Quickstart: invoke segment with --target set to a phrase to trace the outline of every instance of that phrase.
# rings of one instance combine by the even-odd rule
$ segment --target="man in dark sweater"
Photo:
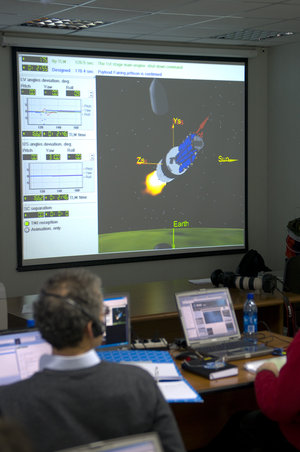
[[[41,358],[41,370],[28,379],[9,385],[0,387],[0,415],[18,421],[26,430],[35,447],[35,452],[49,452],[106,439],[153,431],[157,432],[165,452],[183,452],[185,449],[172,412],[153,378],[145,371],[135,366],[101,361],[94,349],[101,344],[104,327],[103,321],[104,317],[100,279],[92,273],[81,269],[71,269],[58,272],[46,282],[34,307],[35,322],[45,340],[52,345],[53,354]]]

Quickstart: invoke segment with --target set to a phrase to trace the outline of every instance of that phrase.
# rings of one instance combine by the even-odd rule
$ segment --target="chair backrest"
[[[297,256],[291,257],[292,258],[286,260],[284,276],[284,290],[288,292],[300,293],[300,255],[295,255]]]

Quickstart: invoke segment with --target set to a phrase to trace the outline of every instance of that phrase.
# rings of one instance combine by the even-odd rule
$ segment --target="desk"
[[[215,381],[211,381],[183,370],[182,374],[202,396],[204,400],[204,404],[198,403],[172,404],[171,406],[177,420],[187,450],[193,450],[204,446],[220,431],[232,414],[242,410],[251,410],[257,408],[253,387],[254,376],[243,369],[244,360],[234,362],[239,366],[239,375]],[[152,337],[156,333],[171,342],[174,338],[183,336],[182,330],[175,304],[174,293],[178,291],[194,290],[198,287],[186,281],[180,281],[176,280],[110,288],[105,293],[129,292],[131,299],[131,316],[133,333],[145,338]],[[255,300],[259,309],[259,318],[265,321],[274,332],[281,333],[283,324],[283,302],[280,296],[268,294],[255,294]],[[8,298],[9,328],[23,328],[26,324],[26,318],[31,318],[30,309],[35,296]],[[241,328],[242,310],[246,293],[233,288],[231,292],[238,320]],[[284,346],[292,339],[285,336],[267,334],[273,346]],[[300,301],[300,295],[294,295],[292,302]],[[180,367],[180,361],[176,364]]]
[[[209,380],[181,369],[180,361],[176,360],[175,361],[184,377],[203,397],[205,403],[199,404],[171,404],[185,444],[188,451],[203,447],[218,434],[231,416],[235,413],[244,410],[252,410],[257,409],[253,385],[255,375],[244,370],[243,366],[247,360],[241,360],[233,362],[239,369],[239,374],[235,376],[212,381]],[[259,335],[264,334],[266,341],[275,347],[285,347],[291,342],[292,338],[268,332],[264,332]],[[252,359],[252,360],[263,359],[262,357]]]
[[[195,290],[213,286],[209,283],[200,284],[194,285],[187,280],[178,279],[180,280],[159,281],[118,286],[118,285],[103,288],[106,294],[113,293],[129,293],[130,299],[132,326],[133,336],[147,338],[151,338],[156,334],[161,337],[165,337],[168,341],[172,341],[177,337],[182,337],[183,334],[177,311],[174,294],[177,292]],[[279,293],[267,294],[262,292],[255,294],[255,300],[258,307],[258,313],[259,321],[264,321],[268,326],[270,330],[282,334],[283,330],[283,299]],[[12,297],[7,299],[8,307],[8,328],[22,328],[26,326],[26,319],[31,318],[30,312],[32,304],[36,297],[33,295],[28,295],[21,297]],[[242,316],[243,306],[246,296],[246,292],[238,289],[230,289],[231,294],[239,325],[242,331]],[[287,294],[290,298],[292,302],[300,302],[300,294]]]
[[[178,279],[174,280],[159,281],[118,286],[108,287],[106,292],[128,292],[130,295],[131,305],[132,327],[133,334],[140,337],[148,338],[152,337],[156,332],[159,337],[164,337],[169,341],[173,341],[175,337],[182,337],[182,330],[177,311],[175,296],[176,292],[197,290],[205,288],[214,287],[210,282],[205,281],[202,283],[194,284],[185,279]],[[283,332],[284,311],[283,298],[276,290],[273,295],[263,292],[255,293],[255,301],[258,307],[258,321],[262,321],[266,323],[270,330],[280,334]],[[235,288],[230,290],[237,318],[241,331],[243,331],[243,306],[246,299],[246,291],[240,290]],[[300,302],[300,294],[287,294],[291,299],[292,302]],[[265,325],[260,329],[267,329]]]

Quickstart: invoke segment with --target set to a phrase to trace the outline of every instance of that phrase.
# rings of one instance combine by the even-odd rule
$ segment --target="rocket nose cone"
[[[151,106],[153,112],[157,115],[163,115],[167,113],[169,109],[167,95],[164,87],[160,81],[156,79],[155,79],[151,82],[149,90]]]

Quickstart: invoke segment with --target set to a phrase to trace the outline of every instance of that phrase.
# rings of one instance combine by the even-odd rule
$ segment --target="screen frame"
[[[248,243],[248,58],[244,57],[228,57],[202,56],[175,54],[160,53],[109,51],[68,50],[64,49],[47,49],[35,47],[21,47],[17,46],[11,48],[12,54],[13,92],[14,116],[15,150],[15,176],[16,198],[16,218],[17,222],[16,226],[17,244],[17,271],[27,271],[71,267],[105,265],[122,263],[156,261],[173,259],[194,258],[211,256],[243,254],[249,250]],[[141,256],[116,256],[112,254],[111,258],[106,258],[102,259],[96,255],[91,260],[86,256],[70,256],[65,259],[58,257],[56,262],[46,262],[45,259],[41,259],[42,263],[30,264],[26,264],[23,257],[22,214],[21,157],[21,150],[19,108],[19,96],[17,62],[18,54],[23,52],[30,53],[38,53],[62,55],[110,58],[148,59],[168,61],[180,61],[203,62],[236,63],[243,64],[245,71],[244,90],[245,94],[244,99],[244,117],[245,123],[244,138],[244,246],[236,249],[217,249],[201,250],[200,248],[195,251],[189,250],[167,254],[161,253],[149,254]],[[51,261],[55,259],[51,257]]]

